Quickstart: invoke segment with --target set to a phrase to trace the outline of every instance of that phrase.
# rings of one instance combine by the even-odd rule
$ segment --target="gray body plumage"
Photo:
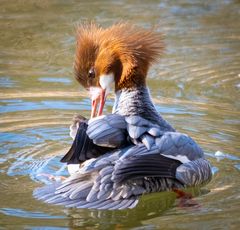
[[[198,186],[207,183],[211,178],[211,164],[205,159],[202,149],[188,135],[176,132],[172,126],[161,117],[157,112],[151,100],[148,89],[142,87],[138,89],[121,91],[116,94],[116,100],[112,114],[95,118],[88,121],[88,126],[86,134],[92,140],[94,144],[105,147],[116,148],[111,151],[95,159],[91,159],[85,162],[83,166],[75,173],[61,183],[44,187],[35,190],[34,195],[39,199],[51,203],[64,205],[68,207],[105,209],[117,209],[132,208],[137,205],[139,197],[143,194],[154,192],[169,190],[175,188],[184,188],[188,186]]]
[[[171,131],[175,131],[173,127],[165,120],[161,117],[161,115],[157,112],[155,107],[151,99],[148,88],[144,87],[140,87],[138,88],[126,89],[120,90],[116,93],[115,98],[115,102],[114,104],[112,113],[117,114],[124,116],[137,116],[145,119],[161,126],[162,130]]]

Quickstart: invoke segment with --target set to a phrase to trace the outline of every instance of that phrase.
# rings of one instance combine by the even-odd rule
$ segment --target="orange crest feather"
[[[148,30],[125,23],[119,23],[105,29],[92,23],[79,26],[77,34],[77,46],[75,66],[76,77],[84,87],[86,82],[87,71],[93,66],[95,66],[98,75],[105,73],[116,67],[117,71],[120,72],[118,81],[117,88],[129,87],[134,85],[145,84],[145,78],[150,64],[158,60],[164,49],[163,39],[161,34],[152,30]]]

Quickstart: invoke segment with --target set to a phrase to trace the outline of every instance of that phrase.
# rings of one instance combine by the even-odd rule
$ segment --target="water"
[[[240,154],[239,128],[240,124],[239,100],[240,80],[240,4],[238,0],[201,1],[87,1],[48,1],[32,0],[7,1],[1,0],[0,14],[0,140],[0,229],[73,229],[78,227],[82,229],[239,229],[240,225],[240,190],[239,186]],[[121,211],[102,211],[79,209],[68,209],[45,204],[35,200],[32,196],[33,189],[50,181],[45,175],[48,173],[59,177],[67,174],[65,166],[59,163],[59,159],[68,149],[71,143],[68,128],[74,113],[80,113],[85,116],[90,115],[90,102],[85,91],[74,81],[72,68],[74,59],[75,27],[77,23],[89,19],[94,20],[106,27],[122,19],[147,28],[154,26],[165,35],[166,50],[161,62],[153,67],[149,73],[148,82],[153,98],[158,110],[176,129],[192,136],[204,149],[216,172],[212,181],[194,199],[200,206],[181,208],[174,194],[169,192],[145,196],[136,209]],[[110,112],[113,100],[109,99],[105,112]]]

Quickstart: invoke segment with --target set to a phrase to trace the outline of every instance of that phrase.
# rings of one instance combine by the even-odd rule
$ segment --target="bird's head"
[[[92,100],[92,110],[91,117],[102,114],[103,109],[106,97],[111,89],[117,91],[126,88],[131,88],[145,86],[146,82],[146,77],[150,64],[157,60],[164,48],[161,34],[153,31],[141,28],[128,24],[120,23],[104,29],[92,23],[90,24],[80,25],[77,32],[77,43],[75,63],[74,68],[76,78],[82,86],[89,90]],[[98,112],[96,111],[99,103]]]

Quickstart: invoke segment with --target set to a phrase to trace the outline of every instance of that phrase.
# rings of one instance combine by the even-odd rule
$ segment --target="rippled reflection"
[[[204,229],[218,229],[224,226],[228,229],[239,229],[239,193],[240,122],[239,101],[240,77],[240,39],[239,0],[201,1],[130,1],[126,0],[114,1],[37,1],[10,1],[2,0],[0,12],[0,131],[0,219],[1,227],[9,229],[70,229],[76,227],[86,229],[177,229],[196,229],[200,226]],[[179,207],[179,201],[171,192],[144,196],[137,209],[122,211],[106,211],[66,209],[41,203],[32,198],[32,191],[41,184],[50,182],[49,174],[56,178],[67,175],[66,167],[58,161],[71,145],[68,128],[75,113],[80,113],[85,116],[90,115],[90,101],[87,94],[76,82],[73,77],[72,65],[74,58],[75,35],[74,28],[77,23],[87,20],[94,20],[103,25],[107,26],[122,19],[147,28],[153,27],[165,34],[166,51],[161,61],[150,70],[148,84],[158,111],[179,130],[192,136],[203,148],[214,167],[215,174],[213,181],[202,190],[195,191],[195,200],[200,207]],[[110,112],[114,100],[110,97],[104,113]]]

